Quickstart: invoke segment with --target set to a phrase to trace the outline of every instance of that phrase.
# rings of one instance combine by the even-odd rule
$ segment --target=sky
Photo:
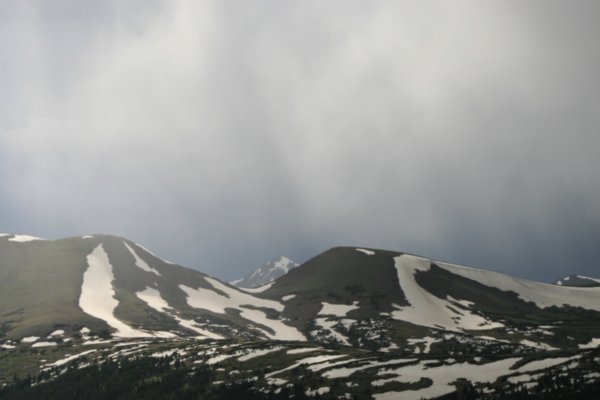
[[[115,234],[139,242],[164,258],[223,279],[236,279],[280,254],[301,263],[331,247],[345,245],[396,250],[547,282],[573,273],[600,277],[600,5],[598,1],[357,1],[103,0],[9,1],[0,1],[0,231],[35,235],[52,239],[95,233]]]

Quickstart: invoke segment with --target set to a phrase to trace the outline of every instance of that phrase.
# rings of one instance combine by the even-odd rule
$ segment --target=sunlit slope
[[[234,337],[259,337],[296,340],[302,340],[303,336],[293,328],[282,325],[278,310],[284,307],[275,301],[265,306],[264,301],[196,271],[164,261],[136,243],[116,236],[95,235],[52,241],[24,240],[9,240],[15,236],[0,237],[0,289],[2,334],[12,337],[43,336],[57,329],[65,330],[69,334],[75,334],[83,327],[118,337],[167,337],[192,335],[211,338]]]

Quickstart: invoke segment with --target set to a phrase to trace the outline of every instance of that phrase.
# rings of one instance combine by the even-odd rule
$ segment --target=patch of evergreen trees
[[[191,369],[177,362],[173,365],[169,359],[159,359],[147,357],[133,360],[108,361],[100,365],[95,365],[80,369],[71,370],[48,382],[39,381],[30,377],[15,380],[11,385],[0,390],[0,399],[5,400],[52,400],[56,399],[67,400],[134,400],[138,399],[149,400],[195,400],[199,399],[206,400],[280,400],[293,398],[298,399],[319,399],[326,398],[319,395],[308,396],[300,385],[282,388],[278,393],[265,393],[255,390],[251,382],[241,382],[229,384],[214,384],[215,376],[214,372],[210,367],[202,366]]]

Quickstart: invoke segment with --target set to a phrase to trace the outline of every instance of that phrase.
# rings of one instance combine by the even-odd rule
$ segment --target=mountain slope
[[[14,241],[15,236],[0,236],[0,333],[9,337],[42,336],[59,328],[72,335],[85,327],[93,331],[105,331],[120,337],[163,337],[193,335],[212,338],[233,337],[266,337],[280,339],[303,339],[301,334],[281,323],[277,318],[283,306],[277,302],[258,299],[196,271],[165,262],[134,242],[113,236],[96,235],[51,241]],[[199,293],[213,303],[207,305],[197,299]]]
[[[600,338],[600,288],[576,288],[536,283],[493,272],[443,263],[412,255],[384,250],[344,247],[330,249],[261,288],[241,290],[199,272],[166,262],[134,242],[114,236],[98,235],[46,241],[26,236],[0,236],[0,337],[19,339],[27,336],[44,337],[56,330],[64,331],[66,336],[78,335],[84,327],[97,335],[120,337],[159,337],[194,336],[217,339],[232,338],[328,342],[386,351],[397,349],[413,352],[443,352],[455,344],[465,351],[485,347],[554,349],[587,346]]]
[[[349,344],[384,348],[388,346],[410,347],[425,336],[427,344],[439,343],[443,345],[412,346],[434,351],[436,347],[443,349],[444,335],[451,331],[473,342],[490,341],[497,344],[518,346],[522,345],[548,349],[584,345],[600,335],[600,288],[567,288],[528,281],[493,272],[443,263],[416,256],[380,250],[369,250],[343,247],[329,250],[276,281],[257,296],[282,300],[286,306],[282,314],[314,340],[326,340]]]
[[[298,267],[298,264],[287,258],[288,257],[281,256],[266,263],[252,272],[242,278],[229,282],[231,284],[241,288],[257,288],[277,279],[286,274],[294,268]]]
[[[200,382],[193,377],[204,374],[202,390],[209,388],[215,398],[230,398],[237,389],[244,389],[244,398],[270,398],[277,394],[289,397],[384,399],[434,397],[456,392],[483,395],[538,393],[593,393],[597,376],[600,346],[600,287],[568,287],[532,282],[489,271],[453,265],[394,251],[347,247],[331,248],[276,280],[258,288],[242,290],[201,273],[164,261],[135,242],[114,236],[96,235],[50,241],[23,235],[0,235],[0,398],[42,398],[46,390],[59,394],[67,381],[83,390],[97,383],[97,390],[112,390],[113,377],[128,376],[118,384],[130,393],[154,393],[160,382],[163,390],[170,391],[176,381],[183,387]],[[160,364],[166,368],[162,372],[148,373]],[[194,392],[190,398],[208,398]],[[131,372],[137,364],[141,373]]]

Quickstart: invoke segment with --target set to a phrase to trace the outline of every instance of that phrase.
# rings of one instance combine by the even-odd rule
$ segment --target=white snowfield
[[[282,321],[267,318],[267,314],[263,311],[252,308],[263,308],[272,309],[282,313],[284,308],[283,304],[272,300],[261,299],[239,290],[230,287],[213,278],[206,277],[205,280],[216,289],[224,293],[225,295],[220,294],[213,290],[202,288],[195,289],[184,285],[179,285],[180,289],[186,293],[188,305],[195,308],[207,310],[219,314],[226,314],[226,309],[229,308],[239,310],[241,317],[260,325],[270,328],[275,332],[274,334],[257,326],[268,338],[279,340],[306,341],[306,339],[302,333],[293,327],[286,325]]]
[[[404,254],[394,258],[400,286],[410,306],[403,306],[393,305],[397,309],[391,313],[392,318],[409,322],[417,325],[435,328],[441,328],[452,331],[459,331],[464,329],[475,330],[486,330],[505,326],[500,323],[491,321],[468,310],[467,303],[462,303],[464,308],[457,307],[455,299],[443,300],[423,289],[415,280],[415,276],[418,271],[428,271],[430,267],[430,260],[415,256]]]
[[[427,355],[430,351],[432,343],[441,342],[441,339],[437,339],[433,337],[425,337],[421,338],[411,338],[407,339],[407,343],[411,345],[423,344],[423,348],[422,352]],[[414,353],[417,354],[421,353],[421,348],[415,346],[415,348]]]
[[[379,370],[378,375],[383,375],[394,374],[398,377],[376,380],[371,383],[375,386],[381,386],[388,382],[400,381],[401,382],[415,382],[424,377],[431,379],[434,383],[429,387],[416,390],[408,390],[400,392],[394,391],[374,395],[375,400],[411,400],[423,398],[427,399],[441,396],[455,391],[455,386],[451,383],[460,378],[468,376],[470,381],[474,383],[479,382],[493,382],[499,377],[510,372],[509,368],[521,358],[511,358],[481,365],[466,363],[447,365],[436,367],[427,367],[427,361],[422,361],[416,364],[394,369]]]
[[[149,266],[145,261],[141,259],[135,251],[125,242],[123,242],[123,243],[135,259],[135,265],[144,271],[152,273],[158,276],[162,275],[155,269]]]
[[[86,313],[96,318],[103,320],[110,326],[116,330],[115,336],[122,337],[148,337],[153,336],[149,333],[134,329],[116,318],[113,313],[118,304],[112,284],[114,277],[112,267],[102,244],[99,244],[87,257],[88,267],[83,276],[83,283],[79,300],[79,306]]]
[[[55,342],[50,342],[44,341],[46,342],[37,342],[32,345],[32,348],[46,347],[50,347],[57,346],[57,343]]]
[[[555,366],[566,362],[580,356],[576,356],[574,357],[567,357],[549,358],[530,362],[518,368],[516,372],[522,373],[541,370]]]
[[[286,352],[286,354],[290,355],[295,354],[300,354],[309,352],[322,351],[323,349],[324,348],[316,347],[311,347],[309,348],[305,348],[291,349]]]
[[[359,252],[361,252],[365,254],[370,256],[375,254],[375,251],[359,248],[354,249]]]
[[[270,348],[253,350],[239,357],[238,356],[238,361],[244,362],[254,358],[261,357],[265,355],[273,352],[278,351],[283,349],[283,347],[279,346],[275,346]]]
[[[170,311],[172,309],[162,297],[159,291],[150,287],[146,287],[144,291],[137,292],[136,296],[146,303],[152,308],[162,313],[166,314],[177,321],[182,326],[193,331],[194,331],[203,336],[214,339],[223,339],[223,337],[208,330],[200,328],[195,321],[181,318],[174,313]]]
[[[21,242],[21,243],[33,241],[43,241],[47,239],[45,239],[33,236],[27,235],[14,235],[14,237],[8,239],[9,241],[16,242]]]
[[[66,355],[65,358],[59,360],[53,363],[45,365],[44,367],[47,368],[52,367],[61,366],[67,363],[76,359],[92,353],[94,353],[98,350],[89,350],[73,355]]]
[[[516,278],[492,271],[483,270],[435,261],[436,265],[452,273],[480,283],[486,286],[497,288],[503,291],[516,293],[521,300],[528,302],[533,302],[540,308],[545,308],[553,306],[561,306],[566,305],[600,311],[600,287],[570,287],[547,284]]]
[[[526,339],[520,340],[520,344],[535,348],[542,350],[550,351],[553,350],[558,350],[558,348],[554,347],[542,342],[537,342]]]
[[[286,371],[291,370],[301,365],[310,365],[322,363],[332,360],[337,359],[344,357],[348,357],[348,355],[342,355],[336,354],[338,355],[322,355],[314,356],[302,359],[291,365],[283,369],[277,371],[271,372],[265,375],[265,378],[270,378]]]
[[[319,315],[332,315],[340,317],[346,317],[347,313],[351,311],[359,308],[359,301],[354,301],[352,305],[340,304],[333,304],[325,302],[322,302],[322,307],[318,314]]]
[[[392,365],[404,364],[409,363],[416,361],[416,359],[396,359],[384,361],[375,361],[362,359],[360,365],[350,367],[346,367],[336,368],[327,371],[322,375],[329,379],[344,378],[348,377],[356,372],[368,369]]]
[[[578,344],[579,348],[584,349],[588,349],[593,348],[600,347],[600,338],[593,338],[589,343],[585,344]]]

